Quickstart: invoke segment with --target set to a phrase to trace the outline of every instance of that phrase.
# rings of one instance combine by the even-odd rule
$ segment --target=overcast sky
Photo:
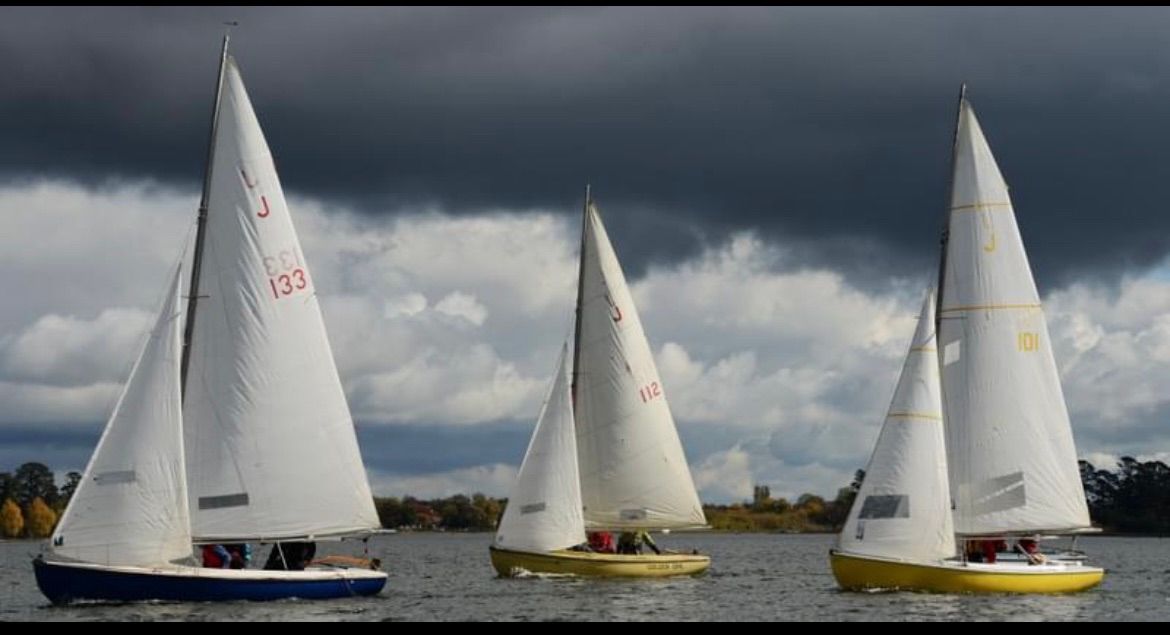
[[[1165,9],[774,9],[0,8],[0,219],[0,471],[37,459],[59,470],[83,468],[192,224],[201,178],[222,20],[238,20],[231,46],[277,162],[315,281],[376,493],[430,496],[477,490],[504,495],[515,473],[572,315],[581,192],[591,183],[630,281],[702,496],[710,501],[747,497],[757,481],[779,494],[834,493],[868,457],[910,338],[922,290],[935,273],[958,88],[964,82],[1007,180],[1047,311],[1080,453],[1100,464],[1126,452],[1151,457],[1169,450],[1170,291],[1167,139],[1170,135],[1170,12]]]

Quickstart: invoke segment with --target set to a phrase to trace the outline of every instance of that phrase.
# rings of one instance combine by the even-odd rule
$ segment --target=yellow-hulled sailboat
[[[861,488],[830,560],[839,585],[847,589],[904,589],[946,592],[1065,593],[1087,590],[1099,584],[1105,571],[1085,564],[1083,554],[1072,552],[1045,556],[1023,553],[989,562],[975,562],[957,554],[955,535],[965,540],[1029,539],[1091,530],[1069,421],[1038,295],[1005,183],[963,90],[959,105],[948,229],[944,241],[937,303],[928,294],[901,378]]]
[[[606,576],[655,577],[698,574],[709,568],[710,557],[695,553],[619,554],[569,550],[586,541],[585,529],[626,531],[701,528],[706,521],[647,341],[625,279],[598,212],[587,192],[585,205],[571,381],[567,345],[562,352],[557,374],[540,416],[490,552],[493,565],[502,577],[524,572]]]

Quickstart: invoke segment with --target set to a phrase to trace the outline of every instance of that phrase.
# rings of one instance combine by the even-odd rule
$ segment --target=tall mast
[[[580,348],[581,341],[580,336],[582,316],[583,285],[585,262],[586,234],[589,218],[589,210],[591,203],[591,186],[587,184],[583,209],[583,215],[579,261],[579,274],[575,318],[573,360],[573,369],[571,381],[571,398],[573,410],[575,415],[578,401],[578,395],[577,391],[579,370]]]
[[[222,92],[230,34],[225,32],[223,40],[212,115],[201,200],[198,212],[197,225],[185,325],[183,336],[183,345],[181,363],[181,394],[185,397],[192,341],[195,323],[197,301],[199,297],[201,265],[205,242],[210,190],[212,177],[212,163],[214,158]]]
[[[941,233],[940,246],[941,253],[936,291],[936,304],[935,321],[936,333],[938,333],[939,322],[942,318],[942,308],[949,235],[949,225],[952,212],[951,208],[954,195],[954,175],[957,162],[957,144],[967,84],[963,83],[960,89],[952,147],[951,175],[946,206],[947,211],[944,217],[944,225]],[[939,350],[941,355],[941,341]]]

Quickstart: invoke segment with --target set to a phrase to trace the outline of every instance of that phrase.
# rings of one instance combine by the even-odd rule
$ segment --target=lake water
[[[1170,539],[1083,537],[1079,545],[1091,555],[1091,562],[1108,569],[1103,585],[1092,591],[1069,596],[964,596],[898,592],[884,593],[846,593],[837,589],[829,569],[827,553],[834,538],[828,535],[728,534],[687,534],[661,538],[658,544],[680,549],[694,547],[713,556],[709,574],[695,578],[652,580],[617,580],[554,578],[497,579],[487,557],[491,534],[406,533],[374,537],[369,554],[381,558],[391,577],[381,596],[345,600],[211,603],[165,603],[53,607],[38,593],[30,563],[40,542],[0,542],[0,620],[221,620],[244,621],[283,620],[790,620],[1170,620]],[[345,543],[338,550],[323,542],[321,553],[360,550],[355,544]]]

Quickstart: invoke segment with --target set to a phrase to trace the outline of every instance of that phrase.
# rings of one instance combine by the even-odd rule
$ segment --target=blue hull
[[[59,604],[77,600],[96,600],[121,602],[151,600],[196,601],[221,601],[244,600],[265,601],[289,598],[325,599],[375,595],[386,585],[386,578],[289,580],[227,579],[208,576],[189,576],[104,570],[78,567],[48,562],[39,558],[33,561],[38,588],[52,603]]]

